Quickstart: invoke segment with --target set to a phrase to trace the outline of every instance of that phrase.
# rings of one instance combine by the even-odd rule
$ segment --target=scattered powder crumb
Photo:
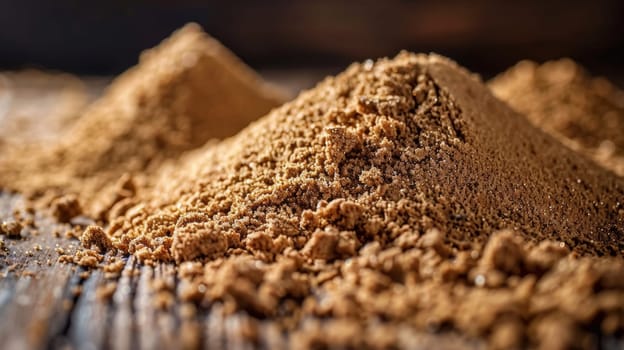
[[[77,285],[72,287],[72,294],[76,297],[81,295],[83,291],[83,287],[81,285]]]
[[[80,235],[80,241],[83,247],[89,249],[94,247],[100,250],[101,252],[105,252],[110,249],[112,245],[110,240],[101,227],[97,226],[90,226]]]
[[[0,225],[0,234],[4,235],[9,238],[15,238],[13,239],[21,238],[21,232],[23,227],[22,226],[19,221],[3,221]]]
[[[24,278],[28,277],[29,278],[33,278],[37,277],[37,273],[34,271],[29,270],[25,270],[19,274],[19,276]]]
[[[65,238],[70,239],[76,239],[80,240],[83,232],[82,228],[79,226],[72,226],[67,230],[66,230],[64,234]]]
[[[25,227],[36,228],[36,224],[33,218],[32,217],[30,218],[26,218],[20,221],[22,222],[20,222],[23,227]],[[33,231],[35,230],[31,230],[31,232]]]
[[[59,256],[58,261],[60,263],[72,263],[85,268],[94,268],[98,267],[99,263],[103,261],[104,257],[98,251],[90,249],[86,249],[82,250],[78,250],[72,255],[64,254]]]
[[[117,287],[117,283],[115,282],[108,282],[96,288],[96,297],[100,300],[106,301],[111,299]]]
[[[161,291],[153,295],[152,303],[154,307],[155,308],[159,310],[167,310],[171,309],[175,302],[175,298],[173,294],[169,291]]]
[[[123,270],[125,266],[126,262],[124,260],[120,259],[115,259],[113,260],[108,262],[103,268],[106,273],[114,274],[116,275],[120,274]]]
[[[82,214],[82,209],[78,199],[75,195],[66,195],[55,199],[51,202],[51,206],[52,214],[59,222],[65,223],[69,223],[71,219]]]

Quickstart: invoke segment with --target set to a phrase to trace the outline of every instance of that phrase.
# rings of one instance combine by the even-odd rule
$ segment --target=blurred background
[[[449,56],[487,78],[526,58],[540,61],[568,56],[586,66],[592,73],[608,75],[622,85],[624,54],[624,0],[564,1],[502,1],[488,0],[427,2],[423,1],[333,0],[300,1],[284,0],[244,1],[127,1],[32,0],[0,1],[0,69],[35,67],[66,71],[85,75],[114,75],[136,63],[139,52],[155,45],[177,28],[190,21],[197,22],[253,67],[260,70],[291,69],[306,69],[314,76],[338,72],[352,61],[393,55],[402,49],[420,52],[434,51]]]

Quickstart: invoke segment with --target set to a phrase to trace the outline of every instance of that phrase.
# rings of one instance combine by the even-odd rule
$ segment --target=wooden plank
[[[97,349],[103,347],[108,325],[108,313],[109,309],[108,302],[98,297],[98,288],[102,287],[106,282],[102,271],[94,271],[82,285],[82,292],[73,310],[68,334],[71,345],[77,349]]]
[[[128,260],[120,278],[118,282],[117,287],[113,295],[113,307],[114,309],[111,324],[110,323],[111,331],[106,343],[106,347],[122,350],[129,350],[137,348],[137,342],[133,336],[137,328],[134,317],[133,302],[134,293],[136,288],[135,265],[134,257],[130,257]]]
[[[44,273],[41,278],[23,277],[17,280],[11,302],[2,314],[2,325],[0,329],[0,338],[7,347],[13,349],[30,348],[42,348],[48,344],[52,333],[57,330],[52,325],[57,322],[62,323],[65,315],[71,311],[71,305],[67,303],[68,293],[67,288],[72,269],[68,266],[59,266],[50,273]]]
[[[204,349],[222,349],[226,348],[226,338],[224,324],[225,320],[223,316],[223,307],[219,304],[214,304],[204,320]]]

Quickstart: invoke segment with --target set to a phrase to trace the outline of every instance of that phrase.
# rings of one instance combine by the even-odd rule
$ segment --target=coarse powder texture
[[[330,78],[252,125],[236,136],[189,158],[172,173],[165,174],[151,197],[135,205],[127,201],[110,213],[112,221],[108,231],[118,248],[150,259],[183,261],[204,258],[215,259],[240,249],[274,252],[274,246],[306,249],[312,259],[317,256],[340,258],[353,253],[361,243],[376,241],[385,244],[408,232],[423,232],[432,228],[441,229],[458,247],[481,242],[495,229],[510,228],[523,232],[531,239],[555,238],[581,253],[617,255],[623,250],[624,211],[620,202],[624,194],[624,184],[618,178],[582,159],[550,137],[531,126],[527,121],[491,95],[485,86],[464,70],[440,57],[403,54],[394,59],[352,66],[335,78]],[[334,237],[331,245],[351,247],[334,251],[327,247],[314,247],[324,237]],[[258,250],[252,246],[257,239],[266,241]]]
[[[622,335],[624,327],[624,264],[621,258],[624,212],[620,203],[624,193],[623,180],[578,155],[535,127],[492,95],[483,83],[453,62],[439,56],[402,53],[395,58],[351,65],[344,73],[326,80],[219,145],[190,153],[175,167],[165,168],[153,191],[122,201],[109,211],[108,244],[145,262],[172,261],[178,265],[179,284],[176,292],[179,299],[201,305],[222,305],[225,313],[243,312],[255,319],[269,320],[289,337],[291,348],[410,348],[400,330],[407,328],[409,334],[452,331],[486,341],[490,348],[539,347],[545,349],[585,348],[597,345],[596,334]],[[91,226],[88,235],[103,232]],[[248,332],[252,343],[257,332]]]
[[[250,122],[281,103],[284,97],[280,92],[265,83],[227,49],[203,32],[197,25],[191,24],[179,30],[157,47],[143,53],[137,66],[129,70],[114,81],[103,96],[90,107],[58,144],[44,144],[39,147],[6,151],[6,155],[0,159],[0,186],[25,192],[43,192],[53,190],[60,194],[75,193],[87,204],[85,209],[88,214],[98,217],[120,198],[116,183],[123,174],[146,173],[157,167],[164,160],[201,145],[210,139],[227,137],[234,134]]]
[[[581,67],[568,58],[562,60],[547,62],[541,65],[531,61],[523,61],[490,81],[489,86],[495,95],[526,116],[535,125],[552,134],[569,147],[584,154],[606,168],[611,170],[620,176],[624,176],[624,93],[604,78],[593,78]]]

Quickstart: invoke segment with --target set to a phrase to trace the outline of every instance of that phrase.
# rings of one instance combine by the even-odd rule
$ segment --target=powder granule
[[[80,241],[83,247],[87,249],[91,249],[94,246],[102,252],[109,250],[112,246],[110,240],[105,233],[100,227],[96,226],[89,226],[82,234],[80,237]]]
[[[470,251],[459,249],[448,242],[436,242],[437,250],[445,252],[443,257],[429,244],[435,233],[423,237],[411,248],[400,249],[394,241],[381,248],[377,241],[364,246],[348,259],[331,262],[308,261],[304,252],[288,251],[277,261],[268,263],[251,256],[235,255],[204,264],[204,275],[198,272],[199,263],[184,263],[178,273],[183,288],[178,291],[179,297],[207,304],[222,302],[230,313],[240,309],[261,318],[288,332],[292,347],[317,348],[321,345],[365,346],[380,340],[374,329],[384,328],[390,347],[399,345],[398,331],[406,326],[410,333],[457,331],[465,337],[483,339],[492,348],[528,347],[545,348],[552,345],[552,336],[559,334],[560,349],[583,343],[584,348],[593,347],[592,329],[599,328],[602,334],[615,334],[624,329],[624,320],[620,317],[624,311],[624,261],[620,258],[579,257],[563,247],[560,242],[546,240],[537,245],[526,241],[519,232],[505,230],[494,232],[484,246]],[[332,324],[338,322],[345,327],[359,330],[352,340],[329,335],[322,329],[310,328],[310,323]],[[512,269],[500,260],[508,249],[505,244],[511,241],[517,254],[512,255],[516,263]],[[554,249],[558,253],[549,255],[549,263],[537,266],[534,258]],[[442,279],[450,270],[455,272],[450,278]],[[315,338],[313,343],[304,342],[302,338]],[[489,279],[499,279],[495,284]]]
[[[57,144],[45,144],[34,150],[7,149],[7,155],[0,160],[0,186],[27,192],[39,192],[55,188],[60,194],[77,193],[86,205],[85,211],[92,216],[101,217],[113,204],[93,200],[101,193],[111,192],[107,189],[125,173],[145,173],[157,167],[164,161],[186,150],[200,146],[210,139],[230,136],[283,101],[284,94],[264,82],[249,68],[218,42],[201,31],[198,25],[190,24],[179,30],[158,46],[142,54],[138,65],[118,77],[107,90],[104,96],[91,105],[61,141]]]
[[[624,93],[605,79],[591,77],[585,70],[570,59],[563,59],[540,64],[530,61],[523,61],[491,80],[488,84],[494,94],[520,113],[525,114],[533,124],[552,134],[569,147],[584,154],[603,166],[624,177],[624,112]]]
[[[9,238],[21,238],[21,232],[23,228],[23,227],[19,221],[16,221],[13,220],[9,221],[3,221],[0,225],[0,234],[5,236]]]
[[[255,233],[264,233],[275,239],[282,236],[288,247],[302,250],[314,236],[318,249],[306,248],[312,258],[315,250],[326,259],[334,255],[328,247],[338,242],[332,234],[314,233],[331,226],[339,232],[353,231],[354,247],[374,240],[385,245],[410,231],[422,233],[434,227],[445,233],[445,240],[462,247],[483,243],[492,231],[501,228],[517,229],[531,239],[557,238],[564,241],[569,248],[585,254],[621,254],[624,223],[621,199],[624,195],[624,182],[607,172],[597,168],[534,127],[493,96],[479,80],[452,62],[442,57],[402,53],[394,59],[383,59],[371,66],[354,64],[336,78],[329,78],[244,130],[236,136],[186,158],[174,171],[161,178],[154,191],[126,214],[113,219],[108,234],[118,248],[131,252],[127,247],[139,241],[144,258],[174,241],[170,253],[158,256],[181,261],[204,258],[211,260],[247,246],[246,238]],[[188,214],[197,230],[184,229]],[[230,240],[218,239],[219,235],[238,238]],[[168,218],[161,226],[152,223]]]

